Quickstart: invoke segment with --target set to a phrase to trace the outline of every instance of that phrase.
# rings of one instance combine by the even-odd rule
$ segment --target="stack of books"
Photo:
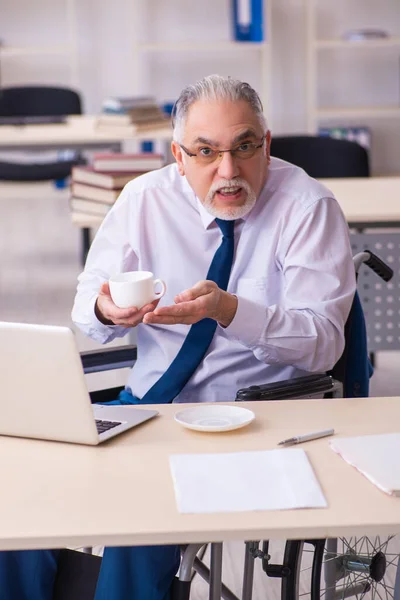
[[[153,97],[149,96],[139,96],[128,98],[109,98],[104,101],[102,107],[102,113],[97,120],[97,127],[102,130],[116,129],[114,127],[131,126],[136,133],[146,132],[156,129],[169,128],[169,116],[162,110]]]
[[[70,205],[72,222],[81,227],[92,227],[100,224],[105,216],[117,199],[124,186],[131,180],[147,172],[164,166],[164,155],[152,153],[134,154],[113,153],[107,154],[101,153],[94,155],[92,165],[88,166],[77,166],[72,169]]]

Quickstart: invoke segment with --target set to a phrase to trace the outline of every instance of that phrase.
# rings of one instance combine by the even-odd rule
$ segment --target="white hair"
[[[251,107],[258,119],[265,135],[268,130],[267,122],[263,113],[263,107],[260,99],[257,93],[249,84],[236,79],[215,74],[206,77],[184,88],[175,104],[172,114],[173,136],[174,141],[179,142],[183,141],[183,136],[184,128],[190,106],[200,100],[207,100],[211,101],[220,100],[235,102],[240,101],[246,101]]]

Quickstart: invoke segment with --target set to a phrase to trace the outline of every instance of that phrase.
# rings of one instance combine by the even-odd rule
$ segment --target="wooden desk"
[[[131,126],[118,126],[105,131],[97,127],[97,116],[75,115],[68,117],[66,123],[56,124],[45,124],[14,126],[0,125],[0,151],[25,150],[47,150],[52,149],[59,150],[63,148],[74,149],[97,149],[106,148],[121,151],[123,142],[129,141],[154,140],[170,141],[172,137],[172,131],[170,127],[139,133]],[[97,219],[77,223],[82,230],[82,264],[84,264],[90,244],[90,228],[94,227],[99,224]]]
[[[400,175],[391,177],[345,178],[320,179],[320,181],[332,191],[341,206],[347,221],[351,227],[363,228],[372,227],[400,227]],[[82,227],[96,227],[102,220],[96,218],[83,220],[81,224],[77,219],[76,225]]]
[[[332,191],[341,206],[347,221],[351,227],[363,229],[370,227],[400,227],[400,175],[390,177],[346,178],[320,179],[320,181]]]
[[[97,148],[114,146],[119,147],[125,140],[171,140],[172,132],[170,128],[156,130],[138,134],[132,126],[115,127],[106,132],[96,127],[97,116],[77,115],[68,117],[67,123],[57,124],[13,126],[0,125],[0,150],[54,149],[69,148]]]
[[[400,532],[400,498],[391,497],[383,493],[329,448],[327,438],[306,443],[301,446],[306,450],[329,504],[328,509],[247,512],[226,514],[182,515],[177,510],[167,456],[173,453],[219,452],[270,449],[275,448],[278,441],[293,434],[334,427],[339,435],[365,434],[398,431],[400,419],[400,397],[378,399],[314,400],[244,403],[256,413],[256,420],[244,429],[222,434],[208,434],[187,431],[173,420],[173,415],[182,405],[159,406],[160,416],[136,429],[99,447],[92,447],[0,437],[0,470],[2,477],[0,500],[0,550],[90,545],[123,545],[160,544],[230,540],[318,538],[359,535],[393,534]]]

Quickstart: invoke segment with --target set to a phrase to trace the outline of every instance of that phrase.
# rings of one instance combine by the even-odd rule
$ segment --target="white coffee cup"
[[[165,282],[160,279],[154,279],[153,272],[143,271],[133,271],[118,274],[110,278],[109,283],[111,297],[115,305],[121,308],[135,307],[139,309],[155,300],[160,298],[165,294],[166,288]],[[156,285],[161,285],[161,291],[155,292]]]

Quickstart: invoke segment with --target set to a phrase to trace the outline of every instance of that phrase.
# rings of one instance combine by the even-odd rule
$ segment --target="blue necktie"
[[[192,325],[179,352],[167,370],[142,398],[139,404],[154,404],[171,403],[180,392],[198,367],[206,353],[211,342],[218,323],[213,319],[206,318]],[[221,289],[226,290],[228,285],[233,259],[234,249],[234,221],[215,219],[223,235],[222,242],[215,254],[205,279],[214,281]]]

